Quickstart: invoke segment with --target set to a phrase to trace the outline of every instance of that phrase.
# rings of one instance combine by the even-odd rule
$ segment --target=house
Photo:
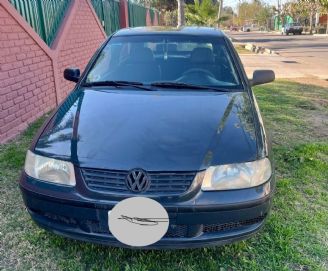
[[[325,15],[321,15],[319,18],[319,23],[320,25],[324,25],[327,26],[327,19],[328,15],[326,13]]]
[[[282,26],[286,24],[287,23],[293,23],[294,21],[292,17],[288,15],[284,17],[283,23],[282,21],[281,23],[281,18],[277,15],[275,15],[274,18],[274,30],[281,30]]]

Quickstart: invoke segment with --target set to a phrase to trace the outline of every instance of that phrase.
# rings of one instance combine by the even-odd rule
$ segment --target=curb
[[[247,43],[245,46],[245,50],[246,49],[257,54],[270,54],[268,55],[278,54],[277,52],[271,49],[256,45],[251,43]]]
[[[328,34],[313,34],[313,36],[320,37],[328,37]]]

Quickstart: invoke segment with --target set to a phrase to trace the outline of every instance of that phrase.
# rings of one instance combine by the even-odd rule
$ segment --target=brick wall
[[[74,86],[74,84],[64,79],[62,75],[65,68],[73,66],[80,68],[82,72],[86,65],[96,50],[104,40],[105,37],[101,27],[95,27],[98,23],[97,19],[94,15],[92,6],[85,0],[79,1],[78,6],[70,27],[66,34],[66,37],[63,42],[58,54],[58,76],[59,80],[58,89],[58,98],[60,101],[65,98]]]
[[[14,137],[40,116],[54,108],[73,89],[74,84],[63,79],[63,71],[66,67],[75,66],[83,70],[92,55],[104,40],[106,36],[89,1],[85,0],[73,0],[54,42],[50,49],[37,34],[10,4],[7,0],[0,0],[0,143],[6,142]]]
[[[146,11],[146,24],[147,26],[151,26],[152,24],[150,14],[150,12],[148,8]]]
[[[0,5],[0,105],[0,143],[13,137],[22,130],[26,128],[27,124],[33,121],[40,116],[55,106],[56,102],[55,89],[53,73],[52,61],[50,57],[25,30],[4,7]]]
[[[87,63],[96,50],[105,39],[106,35],[91,4],[90,0],[72,0],[55,40],[50,48],[29,25],[25,20],[7,0],[0,0],[0,144],[13,138],[23,130],[32,122],[45,113],[56,107],[74,87],[73,83],[63,80],[63,70],[68,67],[79,67],[83,71]],[[128,27],[128,17],[127,0],[120,0],[121,27]],[[151,25],[150,15],[148,10],[146,19],[147,25]],[[155,14],[154,26],[158,24],[157,14]]]
[[[157,15],[157,12],[155,12],[155,15],[153,24],[154,26],[158,26],[159,24],[159,19]]]

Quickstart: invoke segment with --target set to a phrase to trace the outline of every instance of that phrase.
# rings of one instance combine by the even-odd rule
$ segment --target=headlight
[[[72,163],[60,160],[49,158],[35,154],[28,150],[25,162],[25,171],[27,175],[36,179],[44,181],[49,182],[70,186],[75,186],[76,182],[75,180],[74,167]]]
[[[221,190],[227,190],[247,188],[254,187],[262,184],[266,182],[270,177],[272,172],[271,165],[269,159],[265,158],[257,161],[243,163],[222,165],[218,166],[213,166],[208,168],[205,173],[202,185],[202,191]]]

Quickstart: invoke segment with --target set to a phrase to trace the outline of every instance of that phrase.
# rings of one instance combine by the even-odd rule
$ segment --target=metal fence
[[[129,26],[132,27],[142,26],[146,26],[146,18],[147,8],[138,4],[128,1],[128,5],[129,21]]]
[[[120,5],[119,0],[92,0],[92,4],[96,12],[99,19],[102,24],[107,35],[109,35],[116,31],[120,28]]]
[[[9,0],[16,9],[39,35],[50,47],[55,38],[58,30],[65,15],[65,13],[71,1],[72,0]]]

